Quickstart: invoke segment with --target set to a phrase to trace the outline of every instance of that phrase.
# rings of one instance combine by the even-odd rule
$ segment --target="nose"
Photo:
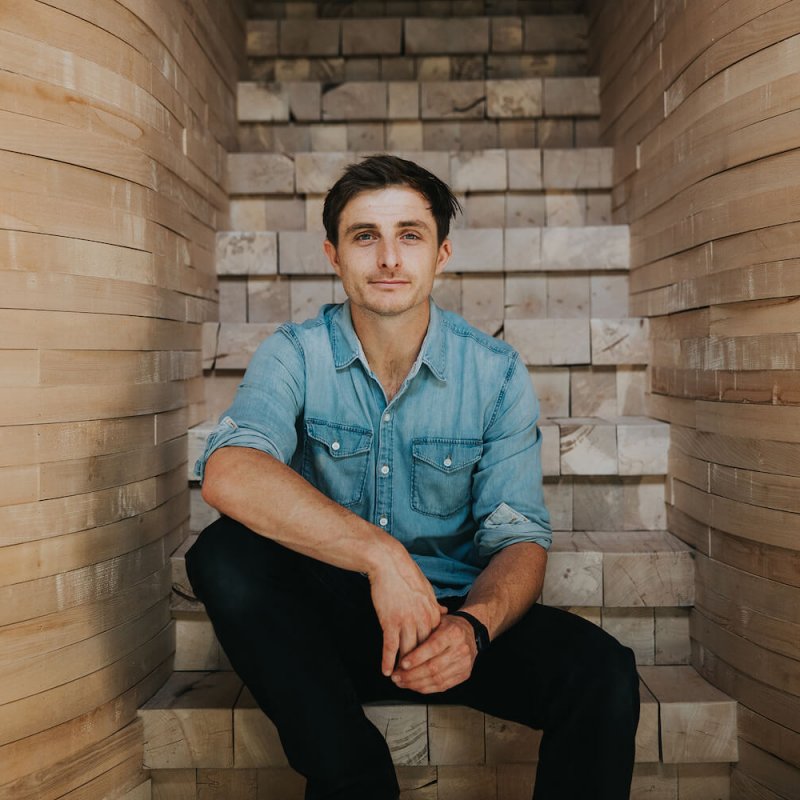
[[[398,245],[395,241],[385,237],[381,242],[378,255],[379,259],[379,266],[383,268],[393,269],[400,266],[400,257]]]

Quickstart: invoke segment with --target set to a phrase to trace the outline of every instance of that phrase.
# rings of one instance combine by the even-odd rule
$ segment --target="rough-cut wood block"
[[[542,230],[538,228],[508,228],[503,231],[504,243],[504,267],[506,271],[540,271],[543,266],[541,251]],[[540,309],[543,316],[546,311],[546,283],[543,278],[517,278],[509,276],[506,283],[512,282],[512,289],[520,288],[518,282],[534,280],[542,282],[533,286],[537,300],[533,305],[522,298],[513,295],[508,298],[514,305],[530,311],[532,313],[520,313],[520,316],[537,316]],[[543,305],[539,308],[538,298],[543,300]],[[539,288],[543,293],[539,295]]]
[[[537,190],[542,188],[542,151],[538,149],[512,149],[507,151],[508,169],[508,186],[510,190]]]
[[[561,416],[600,417],[608,418],[617,415],[617,383],[614,369],[605,367],[575,367],[570,370],[570,413]]]
[[[590,310],[590,284],[588,275],[550,274],[547,278],[547,316],[551,318],[589,318]]]
[[[247,306],[246,279],[242,277],[228,277],[219,280],[218,285],[219,296],[218,313],[221,322],[247,322]]]
[[[496,53],[511,53],[521,51],[523,40],[523,26],[521,17],[510,16],[506,17],[492,17],[491,22],[491,52]]]
[[[652,665],[654,661],[654,624],[652,608],[637,608],[625,609],[603,608],[602,613],[602,627],[622,644],[633,650],[637,665]]]
[[[286,84],[288,90],[290,118],[298,122],[321,120],[321,86],[320,82],[304,81],[293,81]]]
[[[620,475],[665,475],[667,471],[667,460],[670,438],[668,424],[644,417],[628,417],[617,421],[618,462]]]
[[[190,488],[190,517],[189,524],[190,530],[199,532],[216,520],[219,516],[219,512],[215,509],[207,504],[202,498],[200,488],[194,486]]]
[[[548,418],[569,416],[569,376],[570,370],[566,368],[549,368],[539,367],[529,371],[540,405],[542,419]],[[560,469],[560,449],[558,429],[555,425],[554,438],[552,449],[548,457],[553,459],[553,466]]]
[[[599,80],[595,77],[582,77],[566,78],[544,78],[544,114],[548,117],[568,116],[572,117],[581,116],[596,116],[600,114],[599,90]]]
[[[264,230],[268,227],[266,223],[266,206],[264,200],[260,198],[241,197],[231,199],[230,208],[230,227],[237,230],[248,231]]]
[[[204,322],[202,328],[202,347],[203,369],[212,369],[216,358],[217,348],[217,344],[220,322]]]
[[[279,262],[278,270],[281,275],[330,275],[334,274],[330,263],[323,250],[324,234],[316,231],[283,231],[278,234]]]
[[[234,764],[237,768],[248,767],[287,767],[288,763],[277,730],[272,722],[258,706],[249,690],[244,687],[234,709],[233,719],[234,741]]]
[[[627,317],[629,313],[629,279],[627,274],[600,274],[591,276],[591,317],[596,318],[614,318]]]
[[[268,336],[275,332],[278,326],[274,324],[264,323],[223,323],[220,327],[215,364],[215,369],[246,369],[252,356],[260,343]]]
[[[290,319],[290,313],[289,280],[278,278],[267,278],[249,277],[248,282],[248,322],[263,323],[281,323]]]
[[[504,281],[501,275],[487,277],[472,275],[463,275],[462,280],[462,314],[468,321],[477,320],[502,320],[504,315]]]
[[[462,765],[483,764],[485,755],[484,713],[462,706],[445,706],[433,705],[428,708],[428,738],[430,763],[434,765]]]
[[[326,152],[322,153],[298,153],[295,157],[297,192],[308,194],[326,194],[348,165],[358,160],[355,154],[350,152]]]
[[[249,121],[272,121],[287,122],[289,118],[289,95],[288,88],[285,84],[277,83],[268,84],[242,81],[237,84],[237,117],[240,122]]]
[[[543,163],[544,185],[549,189],[606,189],[612,186],[612,168],[613,150],[610,148],[566,149],[543,149]]]
[[[486,766],[444,766],[438,768],[438,800],[497,800],[497,792],[496,771],[494,767]]]
[[[384,82],[368,81],[350,81],[325,91],[322,96],[322,120],[383,120],[387,116],[388,106],[387,86]]]
[[[311,318],[316,317],[321,306],[334,301],[334,287],[341,284],[332,278],[307,278],[298,276],[292,279],[290,290],[291,298],[291,320],[295,322],[301,322]]]
[[[647,763],[635,766],[631,785],[630,800],[678,800],[677,789],[677,769],[674,765],[656,764]]]
[[[274,232],[219,232],[216,238],[216,275],[270,275],[277,273],[277,238]]]
[[[564,420],[560,419],[555,420],[560,428],[561,473],[565,475],[609,475],[617,473],[617,458],[616,425],[598,418],[573,418]]]
[[[729,800],[731,793],[730,764],[715,764],[678,764],[678,800]]]
[[[564,365],[588,363],[590,359],[589,354],[589,320],[567,320],[549,319],[527,320],[507,320],[505,327],[505,339],[515,347],[528,365]]]
[[[504,228],[506,211],[504,193],[481,193],[467,195],[461,202],[464,209],[463,220],[466,228]]]
[[[484,229],[462,229],[451,231],[450,238],[453,245],[453,254],[446,268],[450,272],[500,272],[503,268],[503,234],[502,230]]]
[[[159,692],[139,710],[144,727],[144,766],[149,769],[201,767],[231,767],[233,763],[233,706],[241,689],[241,680],[232,672],[210,673],[176,672]]]
[[[561,549],[574,541],[559,539],[558,549],[553,548],[549,551],[547,567],[542,594],[542,599],[545,604],[555,606],[602,606],[603,588],[602,563],[604,557],[598,552],[581,552],[577,550]]]
[[[623,485],[623,516],[622,529],[627,530],[663,530],[666,526],[666,517],[664,501],[664,482],[662,478],[646,476],[638,479],[626,480]]]
[[[558,426],[553,424],[540,424],[539,428],[542,437],[541,458],[543,476],[556,476],[560,475],[560,451],[559,447],[560,443]]]
[[[486,94],[487,100],[486,109],[488,118],[511,118],[515,119],[539,117],[542,113],[542,80],[537,78],[523,80],[486,80]]]
[[[585,195],[577,193],[561,193],[557,194],[550,192],[545,196],[546,218],[546,226],[574,227],[586,225],[586,200]]]
[[[528,16],[524,18],[524,51],[528,53],[539,52],[549,53],[563,51],[581,51],[585,49],[587,38],[587,21],[585,16],[581,15],[560,16]]]
[[[288,156],[275,153],[229,153],[228,158],[229,184],[231,194],[256,194],[293,193],[295,185],[294,174],[295,170],[294,163]]]
[[[238,800],[259,800],[258,793],[258,779],[256,769],[197,769],[197,800],[229,800],[234,797]]]
[[[386,124],[386,147],[388,151],[407,150],[421,150],[423,146],[423,124],[418,121],[399,121]]]
[[[291,768],[257,769],[258,783],[258,800],[304,800],[306,780]]]
[[[384,55],[400,54],[402,49],[402,20],[398,18],[390,19],[354,19],[342,21],[342,54],[347,55],[379,54]]]
[[[353,123],[347,125],[347,149],[350,150],[373,152],[381,152],[385,150],[385,131],[383,123],[367,122],[359,124]]]
[[[649,327],[647,318],[627,318],[611,320],[592,320],[592,364],[624,364],[628,365],[647,364],[649,359]]]
[[[618,405],[617,414],[624,415],[642,415],[647,414],[645,400],[648,383],[647,371],[645,367],[617,365],[615,369],[617,388],[617,401]]]
[[[413,161],[426,169],[435,175],[444,182],[449,184],[450,180],[450,163],[449,154],[446,152],[427,151],[417,152],[400,151],[394,154],[405,159]]]
[[[414,54],[485,53],[489,51],[489,21],[487,17],[464,18],[451,17],[444,19],[412,18],[405,19],[405,48],[407,53]]]
[[[663,762],[670,763],[734,762],[738,757],[736,711],[736,702],[701,678],[693,668],[688,666],[655,666],[639,668],[641,677],[659,702]]]
[[[545,480],[543,484],[543,491],[546,506],[550,514],[553,531],[571,531],[573,527],[573,506],[574,502],[573,491],[573,484],[571,479],[562,479],[557,481]]]
[[[396,769],[400,791],[400,800],[438,800],[438,772],[436,767],[420,766],[401,766]]]
[[[389,82],[388,87],[388,119],[395,120],[417,120],[419,116],[419,93],[419,83],[412,81],[405,81],[401,82]],[[420,147],[421,145],[421,126],[420,128]]]
[[[279,24],[279,54],[284,55],[305,57],[335,55],[339,54],[340,20],[312,19],[293,19],[291,20],[281,20]]]
[[[486,715],[485,722],[486,764],[529,763],[538,761],[538,753],[542,732],[517,723]]]
[[[387,741],[394,763],[400,765],[421,765],[429,763],[427,706],[421,705],[408,705],[372,704],[364,707],[365,713],[368,718],[378,729]]]
[[[325,122],[325,123],[311,127],[311,152],[329,152],[344,151],[348,150],[347,133],[348,126],[343,123],[337,123]]]
[[[573,514],[572,523],[575,530],[582,531],[590,530],[612,531],[625,529],[624,502],[624,487],[618,479],[598,477],[583,477],[573,480],[572,488],[573,498]],[[633,527],[627,529],[642,530],[644,526]]]
[[[247,21],[247,31],[246,48],[248,56],[276,56],[278,52],[278,22],[274,20],[252,19]]]
[[[542,257],[547,270],[627,270],[629,265],[629,235],[627,226],[600,226],[579,228],[547,228],[543,231],[542,248]]]
[[[196,800],[196,769],[159,769],[151,771],[151,782],[152,800]]]
[[[655,664],[660,665],[672,665],[689,664],[691,657],[689,625],[689,609],[683,608],[656,608],[655,613]]]
[[[497,800],[530,800],[535,782],[537,764],[498,764],[497,768]]]
[[[504,191],[507,187],[507,171],[506,154],[504,150],[486,150],[482,151],[453,153],[450,158],[450,186],[455,191]]]
[[[420,84],[420,109],[422,119],[446,119],[483,118],[485,109],[485,81],[459,81],[455,82],[443,81],[428,81]]]

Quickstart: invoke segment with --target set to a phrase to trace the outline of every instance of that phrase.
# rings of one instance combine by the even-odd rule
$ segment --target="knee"
[[[606,645],[593,664],[593,694],[603,713],[621,723],[630,722],[635,729],[639,715],[639,679],[633,651],[609,637],[610,641]]]

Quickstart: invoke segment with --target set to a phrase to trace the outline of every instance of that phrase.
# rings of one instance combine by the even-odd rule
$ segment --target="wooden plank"
[[[0,799],[5,800],[54,800],[69,795],[64,792],[79,788],[98,776],[126,762],[125,774],[131,776],[141,769],[133,766],[132,761],[139,759],[141,754],[141,724],[137,719],[102,741],[64,761],[51,764],[31,775],[0,787]],[[81,794],[74,794],[76,800]],[[89,796],[84,792],[83,797]]]
[[[141,764],[141,754],[137,752],[123,762],[100,774],[66,794],[59,796],[60,800],[94,800],[99,797],[117,797],[121,800],[151,800],[151,793],[149,782],[143,783],[146,774],[143,770]]]
[[[760,682],[791,695],[800,695],[800,661],[767,650],[719,626],[698,611],[693,609],[690,619],[691,636],[701,642],[705,650],[710,650],[736,670]]]
[[[755,336],[766,334],[781,334],[796,333],[800,331],[800,297],[794,297],[758,302],[714,305],[710,310],[710,325],[709,332],[711,336],[728,337]]]
[[[754,406],[726,403],[697,402],[697,430],[730,435],[735,435],[745,429],[752,438],[762,438],[774,441],[800,443],[800,427],[796,424],[800,416],[800,410],[792,407],[768,406]]]
[[[165,527],[168,533],[137,549],[131,549],[105,561],[96,562],[84,567],[39,579],[0,588],[0,624],[10,624],[36,618],[98,599],[110,597],[120,586],[140,580],[160,568],[169,559],[169,554],[185,535],[185,521],[179,519],[178,526],[171,530]],[[173,509],[182,506],[172,502]],[[158,517],[154,515],[150,520],[157,521]],[[181,507],[180,516],[184,514]]]
[[[768,683],[757,680],[729,664],[710,649],[695,643],[695,649],[697,656],[694,660],[698,665],[698,671],[708,680],[727,694],[737,699],[742,709],[749,709],[783,726],[796,733],[800,731],[800,696],[789,694],[778,689]]]
[[[171,568],[165,565],[143,580],[118,590],[111,597],[67,609],[31,620],[0,627],[0,670],[14,663],[55,651],[103,632],[138,616],[164,598],[169,598],[171,583]]]
[[[642,666],[638,668],[642,679],[659,703],[662,760],[666,763],[728,762],[737,760],[736,702],[702,679],[693,668],[688,666]]]
[[[167,660],[171,655],[173,647],[173,630],[169,625],[137,651],[134,657],[123,658],[102,669],[71,682],[0,707],[0,746],[46,731],[87,713],[87,709],[97,709],[122,694],[145,677],[153,665]]]
[[[797,788],[800,784],[800,768],[785,762],[764,750],[743,740],[740,746],[740,755],[738,768],[771,791],[775,792],[779,797],[794,800],[798,797]]]
[[[728,535],[719,531],[711,530],[708,554],[716,560],[736,568],[774,581],[793,586],[800,586],[800,550],[791,550],[778,548]]]
[[[733,499],[738,499],[756,505],[800,514],[800,477],[784,476],[733,468],[712,464],[710,472],[710,489],[715,494]]]
[[[745,707],[741,707],[738,716],[740,734],[743,739],[751,744],[758,746],[786,762],[800,767],[800,733],[785,727]]]

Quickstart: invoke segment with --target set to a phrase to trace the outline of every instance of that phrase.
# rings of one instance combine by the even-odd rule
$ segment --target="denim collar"
[[[354,329],[348,300],[335,310],[329,330],[335,368],[341,369],[351,365],[355,360],[359,360],[367,371],[370,371],[362,346]],[[421,364],[425,364],[436,378],[446,382],[446,340],[442,310],[430,299],[430,319],[428,329],[419,354],[409,373],[409,380],[417,373]]]

